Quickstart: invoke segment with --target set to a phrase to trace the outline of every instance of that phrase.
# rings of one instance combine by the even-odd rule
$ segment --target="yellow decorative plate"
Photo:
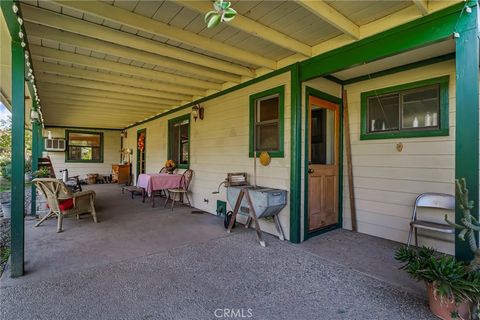
[[[261,152],[259,157],[260,163],[264,166],[268,166],[270,164],[271,158],[268,152],[262,151],[264,152]]]

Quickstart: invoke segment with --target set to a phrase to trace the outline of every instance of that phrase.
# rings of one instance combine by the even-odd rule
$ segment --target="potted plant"
[[[175,172],[176,167],[176,163],[172,160],[167,160],[165,164],[165,167],[167,171],[169,174],[173,174],[174,170]]]
[[[472,307],[480,298],[480,273],[472,270],[464,262],[456,261],[454,257],[437,253],[434,249],[425,247],[419,249],[415,249],[411,247],[401,247],[396,252],[395,259],[405,264],[401,268],[411,275],[417,281],[423,281],[426,283],[429,301],[430,310],[437,316],[442,319],[448,320],[453,319],[471,319],[471,311]]]
[[[31,157],[28,157],[25,161],[24,169],[25,175],[25,181],[27,182],[31,181],[33,176],[32,169],[32,161]]]
[[[43,166],[38,169],[38,170],[33,173],[33,176],[36,178],[46,178],[50,177],[50,169],[48,167],[44,166]]]

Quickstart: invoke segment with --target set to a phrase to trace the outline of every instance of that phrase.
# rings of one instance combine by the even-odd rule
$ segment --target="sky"
[[[10,111],[1,103],[3,102],[0,102],[0,120],[6,120],[8,115],[10,115]]]

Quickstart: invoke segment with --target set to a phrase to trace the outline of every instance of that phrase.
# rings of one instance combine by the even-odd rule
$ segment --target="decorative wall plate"
[[[260,163],[264,166],[268,166],[270,164],[271,158],[268,152],[262,151],[264,152],[261,152],[259,157]]]

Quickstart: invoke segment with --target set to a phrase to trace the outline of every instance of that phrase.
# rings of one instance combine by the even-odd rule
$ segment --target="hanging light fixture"
[[[204,116],[204,109],[200,104],[196,104],[192,107],[192,111],[191,113],[196,123],[197,118],[199,118],[201,120],[203,120]]]
[[[40,120],[40,116],[39,112],[36,109],[32,109],[30,115],[31,124],[32,123],[38,123]]]

